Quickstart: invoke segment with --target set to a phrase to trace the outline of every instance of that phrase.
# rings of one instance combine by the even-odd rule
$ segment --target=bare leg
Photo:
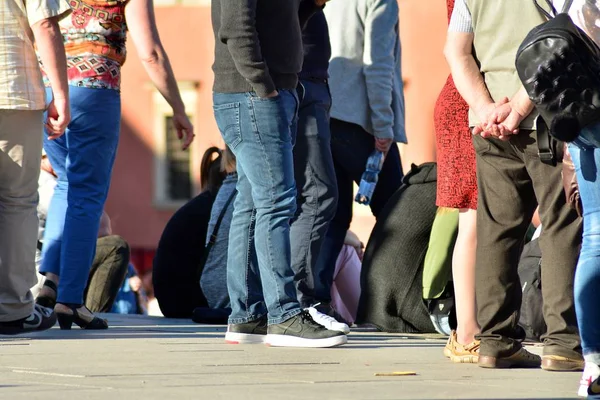
[[[475,292],[475,259],[477,242],[476,229],[476,211],[469,209],[460,209],[458,234],[453,254],[453,275],[457,321],[457,339],[460,344],[469,344],[474,341],[474,336],[479,333],[480,329],[477,322]]]

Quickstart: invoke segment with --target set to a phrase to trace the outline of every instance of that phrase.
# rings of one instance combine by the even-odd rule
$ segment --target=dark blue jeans
[[[278,324],[300,313],[291,265],[290,244],[290,221],[294,216],[296,208],[296,188],[294,177],[292,146],[298,103],[295,91],[282,90],[276,98],[259,98],[253,93],[213,93],[213,99],[215,119],[225,142],[236,156],[238,177],[236,197],[230,231],[227,268],[227,281],[232,311],[228,323],[237,324],[255,320],[267,314],[269,324]]]
[[[374,137],[358,125],[338,120],[332,118],[330,123],[331,135],[331,148],[333,157],[339,195],[336,214],[331,222],[315,269],[316,281],[316,295],[318,301],[327,303],[331,301],[330,293],[336,261],[343,245],[346,233],[350,227],[352,221],[354,196],[353,183],[359,184],[368,159],[375,147]],[[403,174],[398,147],[394,142],[384,162],[370,206],[373,215],[377,218],[391,196],[395,193],[402,183]]]
[[[330,142],[329,113],[331,105],[331,97],[327,83],[308,80],[302,80],[300,89],[304,91],[299,109],[298,128],[293,152],[296,186],[298,191],[296,216],[291,227],[291,249],[292,269],[294,270],[299,302],[303,308],[316,304],[315,281],[314,271],[329,224],[335,214],[337,202],[337,187]]]

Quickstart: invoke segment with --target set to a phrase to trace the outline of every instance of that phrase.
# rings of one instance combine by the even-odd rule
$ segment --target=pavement
[[[24,336],[0,337],[0,400],[37,399],[143,399],[147,400],[186,399],[414,399],[574,399],[581,373],[555,373],[538,370],[486,370],[473,365],[451,363],[441,355],[446,340],[438,335],[387,334],[365,330],[356,330],[350,333],[348,345],[332,349],[300,349],[270,348],[263,345],[228,345],[223,342],[224,326],[197,325],[188,320],[177,320],[155,317],[106,314],[111,328],[106,331],[60,330],[56,327],[48,331]],[[412,372],[407,376],[377,376],[393,372]],[[539,346],[531,349],[540,354]]]

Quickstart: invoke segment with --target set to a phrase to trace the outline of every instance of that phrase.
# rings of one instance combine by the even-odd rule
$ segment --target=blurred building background
[[[212,145],[223,146],[212,112],[212,86],[213,36],[210,17],[210,0],[155,0],[156,16],[161,38],[170,58],[191,118],[196,130],[196,138],[190,151],[182,152],[170,126],[170,109],[151,84],[132,45],[123,71],[122,96],[123,117],[120,143],[106,208],[113,222],[113,229],[130,243],[132,250],[132,260],[140,272],[150,269],[155,249],[163,229],[172,214],[187,201],[199,193],[200,171],[200,160],[205,149]],[[449,72],[442,53],[447,24],[446,5],[444,0],[399,0],[403,66],[407,114],[407,129],[409,144],[401,148],[403,167],[407,170],[410,165],[435,160],[435,146],[433,124],[433,111],[435,100]],[[368,207],[355,205],[355,216],[352,228],[366,244],[374,221]]]

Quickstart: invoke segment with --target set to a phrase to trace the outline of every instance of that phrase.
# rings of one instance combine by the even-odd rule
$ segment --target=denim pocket
[[[255,133],[257,134],[261,141],[270,140],[281,143],[291,143],[291,130],[295,116],[297,101],[288,91],[281,91],[278,96],[272,98],[266,99],[255,97],[251,97]]]
[[[230,149],[234,149],[241,143],[242,139],[240,123],[240,105],[239,102],[215,105],[213,107],[216,123],[226,144],[228,145]]]

